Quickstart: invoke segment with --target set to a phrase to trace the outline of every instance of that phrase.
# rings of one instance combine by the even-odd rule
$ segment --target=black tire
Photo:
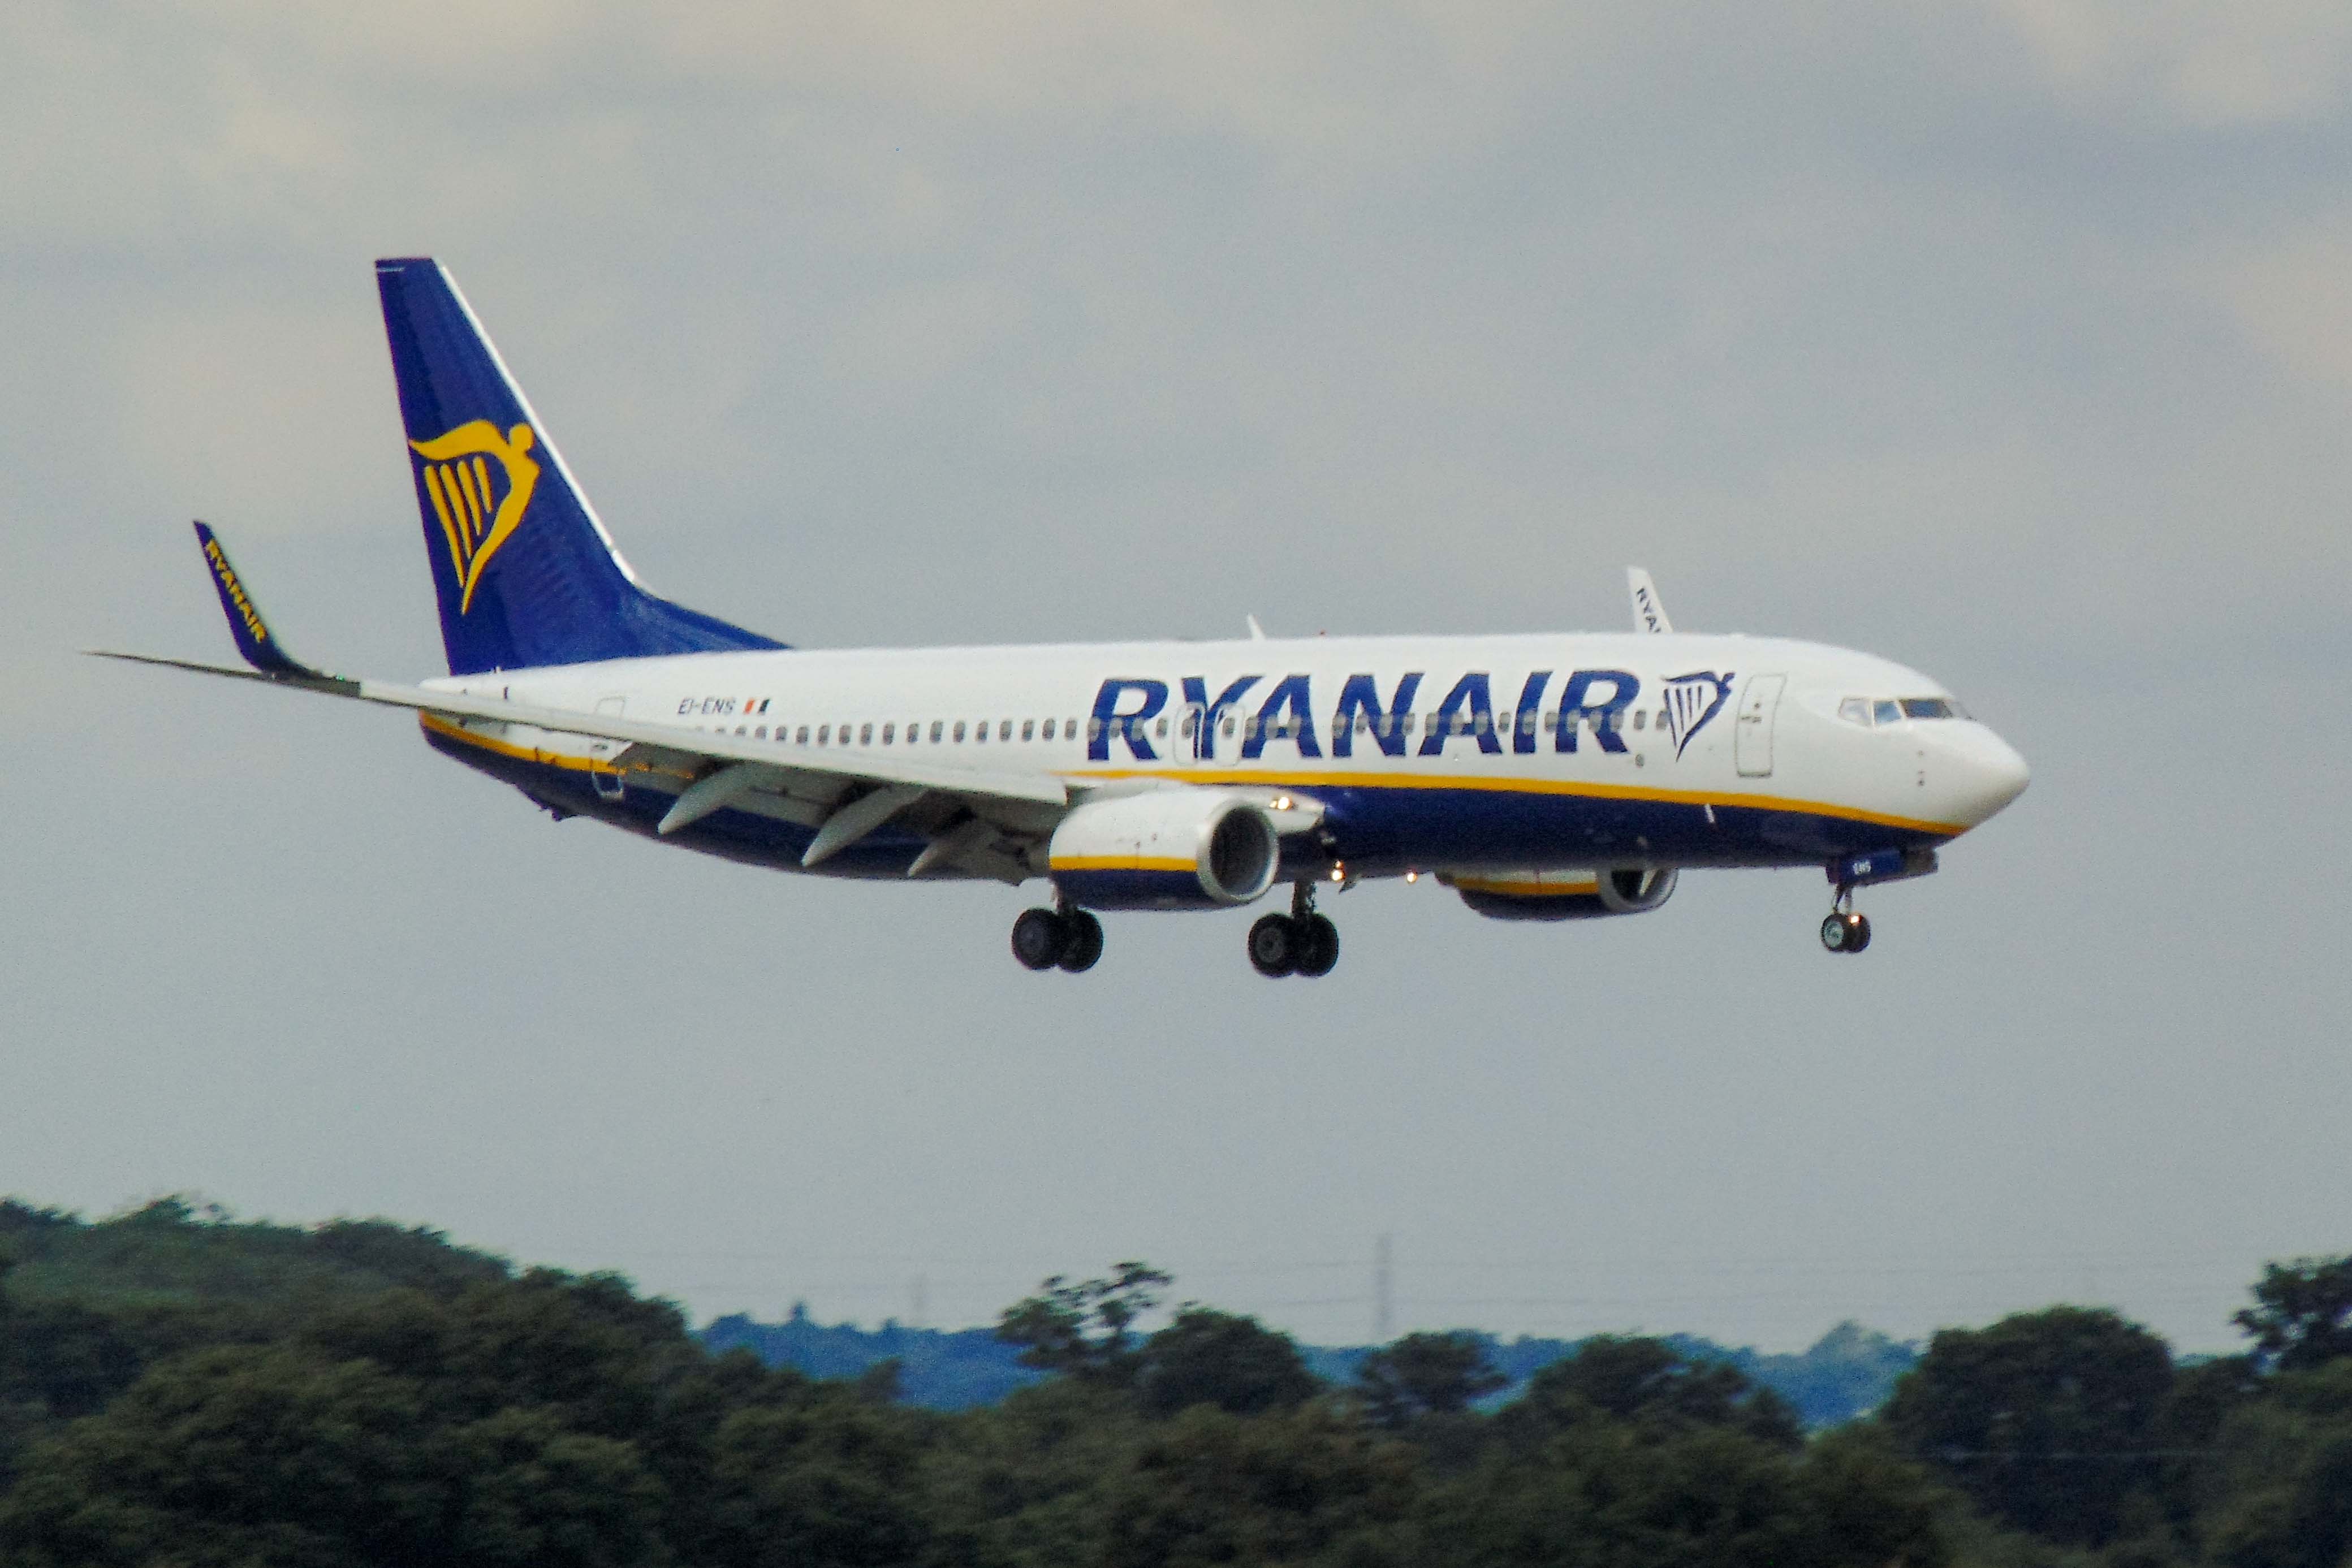
[[[1858,954],[1867,948],[1871,942],[1872,931],[1870,922],[1865,915],[1855,914],[1851,916],[1850,927],[1845,950],[1848,954]]]
[[[1334,924],[1321,914],[1311,914],[1295,922],[1301,938],[1301,949],[1295,965],[1297,974],[1311,977],[1319,977],[1331,972],[1339,956],[1339,936]]]
[[[1089,969],[1100,959],[1106,940],[1099,921],[1088,912],[1072,909],[1061,916],[1068,936],[1066,945],[1058,960],[1059,967],[1066,972],[1076,974]]]
[[[1246,944],[1249,959],[1257,972],[1269,977],[1280,977],[1294,972],[1301,943],[1291,918],[1286,915],[1272,913],[1255,922],[1249,932]]]
[[[1065,921],[1053,910],[1034,907],[1024,912],[1014,922],[1011,938],[1013,954],[1024,967],[1035,972],[1054,967],[1070,945],[1070,933]]]
[[[1824,918],[1820,928],[1820,938],[1824,948],[1834,955],[1847,950],[1848,930],[1846,916],[1833,912]]]

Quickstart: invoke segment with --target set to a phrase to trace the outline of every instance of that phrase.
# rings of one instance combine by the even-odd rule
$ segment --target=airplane
[[[1809,866],[1824,873],[1832,896],[1819,938],[1830,954],[1858,955],[1872,940],[1857,890],[1935,872],[1939,848],[2007,807],[2029,782],[2023,758],[1929,676],[1870,654],[1791,639],[1675,632],[1647,572],[1628,570],[1635,630],[1615,633],[1270,638],[1251,616],[1247,639],[940,648],[798,649],[650,593],[629,568],[446,269],[430,256],[379,260],[375,269],[449,674],[410,685],[326,674],[286,652],[211,528],[194,527],[244,668],[124,652],[91,653],[413,710],[431,747],[516,789],[558,821],[580,816],[727,860],[819,875],[908,882],[1045,879],[1052,901],[1018,915],[1010,943],[1029,970],[1087,971],[1105,948],[1098,912],[1244,908],[1286,884],[1290,901],[1251,924],[1244,948],[1260,975],[1318,977],[1333,970],[1340,939],[1316,895],[1377,879],[1433,877],[1485,917],[1547,921],[1640,915],[1664,904],[1685,870]]]

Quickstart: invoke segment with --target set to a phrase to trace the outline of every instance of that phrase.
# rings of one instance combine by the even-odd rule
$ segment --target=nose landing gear
[[[1858,954],[1868,946],[1871,939],[1871,925],[1867,917],[1852,908],[1853,887],[1847,884],[1839,886],[1832,912],[1821,924],[1820,936],[1824,948],[1833,954]]]
[[[1103,954],[1104,936],[1098,920],[1087,911],[1066,904],[1056,909],[1034,908],[1024,911],[1014,922],[1011,939],[1013,955],[1023,966],[1035,972],[1058,967],[1066,972],[1077,973],[1090,969]]]
[[[1315,978],[1328,974],[1337,964],[1340,938],[1333,922],[1315,911],[1311,883],[1296,883],[1291,915],[1269,914],[1253,924],[1245,944],[1251,963],[1260,975],[1276,977],[1295,974]]]

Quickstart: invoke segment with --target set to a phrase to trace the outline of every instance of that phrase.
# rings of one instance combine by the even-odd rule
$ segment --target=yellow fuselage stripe
[[[1800,812],[1950,837],[1965,831],[1962,826],[1880,813],[1846,806],[1754,794],[1675,790],[1586,782],[1454,775],[1378,776],[1355,773],[1137,768],[1075,770],[1056,775],[1073,780],[1097,782],[1150,778],[1178,782],[1302,789],[1328,788],[1440,789],[1536,794]],[[420,726],[439,735],[501,755],[578,771],[598,770],[602,766],[591,758],[513,745],[464,728],[428,712],[419,714]],[[1191,862],[1171,862],[1171,865],[1189,868]],[[822,766],[813,756],[804,765]],[[794,748],[793,759],[808,755]]]
[[[1565,780],[1490,778],[1473,775],[1380,775],[1329,771],[1130,768],[1074,771],[1060,775],[1067,779],[1100,781],[1133,779],[1156,779],[1182,782],[1302,789],[1330,788],[1432,789],[1538,794],[1801,812],[1954,837],[1965,831],[1963,826],[1881,813],[1847,806],[1757,794],[1682,790]]]

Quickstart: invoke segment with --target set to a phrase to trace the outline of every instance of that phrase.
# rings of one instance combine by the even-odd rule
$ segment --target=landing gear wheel
[[[1871,939],[1871,927],[1867,917],[1857,912],[1832,912],[1823,920],[1820,931],[1822,943],[1829,952],[1840,954],[1855,954],[1866,948]]]
[[[1269,977],[1280,977],[1295,971],[1303,945],[1292,917],[1272,913],[1252,924],[1246,944],[1249,959],[1257,972]]]
[[[1104,934],[1098,919],[1084,910],[1070,908],[1061,913],[1060,919],[1066,928],[1066,945],[1058,960],[1059,967],[1066,972],[1076,974],[1092,968],[1104,951]]]
[[[1300,946],[1294,968],[1297,974],[1311,977],[1319,977],[1331,972],[1339,956],[1339,936],[1335,925],[1328,918],[1318,914],[1312,914],[1292,920]]]
[[[1042,971],[1055,967],[1072,945],[1072,934],[1067,924],[1058,913],[1045,908],[1030,908],[1015,919],[1011,938],[1012,951],[1018,961],[1032,971]]]

